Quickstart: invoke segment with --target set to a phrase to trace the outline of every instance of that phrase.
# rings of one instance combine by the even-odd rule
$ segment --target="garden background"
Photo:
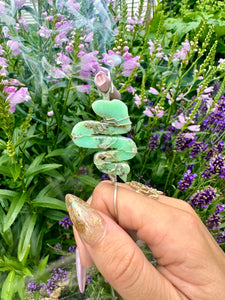
[[[129,111],[133,127],[127,136],[135,141],[139,152],[130,162],[131,170],[127,181],[135,180],[163,191],[166,195],[184,200],[190,203],[222,248],[225,249],[225,207],[224,200],[225,184],[224,138],[225,122],[225,1],[207,0],[160,1],[157,6],[151,1],[140,0],[138,8],[127,6],[127,1],[81,0],[31,0],[29,6],[25,0],[0,0],[0,7],[0,283],[1,299],[41,299],[45,296],[55,300],[57,290],[59,299],[80,299],[75,276],[75,243],[64,200],[65,194],[70,193],[87,200],[95,186],[108,175],[99,173],[93,162],[94,149],[78,148],[71,139],[71,132],[74,125],[82,120],[99,120],[91,108],[92,103],[101,97],[94,83],[94,76],[100,70],[110,70],[113,81]],[[82,299],[121,299],[94,267],[89,270],[86,293]],[[142,249],[153,263],[157,264],[150,252],[143,243]],[[24,15],[29,17],[33,21],[28,23]]]

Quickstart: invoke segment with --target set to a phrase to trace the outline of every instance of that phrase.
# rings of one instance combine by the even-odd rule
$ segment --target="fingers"
[[[169,296],[173,291],[174,295],[173,299],[180,299],[177,293],[172,286],[147,260],[142,252],[126,232],[110,218],[101,213],[101,215],[107,228],[103,238],[94,243],[90,244],[84,241],[87,250],[98,269],[107,280],[125,300],[144,300],[147,298],[156,300],[165,299],[170,299]]]

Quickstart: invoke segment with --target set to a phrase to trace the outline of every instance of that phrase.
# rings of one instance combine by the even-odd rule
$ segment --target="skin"
[[[97,186],[88,202],[99,212],[104,219],[106,228],[106,232],[102,238],[91,245],[83,242],[74,229],[75,236],[81,259],[82,266],[89,267],[94,263],[102,274],[125,300],[144,300],[148,299],[157,300],[175,300],[179,299],[208,300],[225,300],[225,255],[205,226],[190,205],[181,200],[160,195],[157,200],[147,197],[136,192],[126,184],[119,183],[117,197],[117,217],[114,208],[113,200],[114,194],[114,183],[104,181]],[[153,267],[133,240],[125,230],[136,230],[138,238],[147,243],[158,263],[158,268]]]

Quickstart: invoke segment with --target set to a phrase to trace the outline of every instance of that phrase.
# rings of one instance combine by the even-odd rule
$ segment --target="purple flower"
[[[76,250],[76,246],[74,245],[72,246],[70,246],[68,250],[70,253],[74,253]]]
[[[217,197],[216,190],[210,186],[204,190],[198,191],[189,198],[189,201],[192,207],[199,209],[208,208],[208,205],[213,202],[216,198]]]
[[[12,55],[17,56],[21,51],[19,48],[20,44],[21,45],[19,42],[11,40],[10,40],[8,41],[7,42],[7,46],[11,49],[12,53]]]
[[[40,30],[36,33],[38,34],[42,37],[47,39],[51,36],[52,30],[47,28],[48,27],[42,26],[41,26]]]
[[[68,216],[65,216],[63,219],[58,222],[60,226],[61,225],[63,228],[68,229],[69,229],[70,226],[72,226],[72,222],[69,218]]]
[[[67,5],[68,12],[72,14],[77,14],[77,12],[80,8],[80,3],[75,1],[76,0],[68,0]]]
[[[62,250],[62,247],[60,243],[57,243],[54,247],[56,252],[60,252],[58,251]]]
[[[175,150],[178,152],[185,150],[187,148],[188,148],[195,142],[196,138],[197,137],[192,136],[188,136],[184,133],[179,133],[177,137],[176,136],[175,145]]]
[[[181,179],[178,183],[178,189],[182,191],[186,191],[192,184],[195,177],[197,177],[197,173],[191,174],[191,170],[190,169],[184,174],[183,179]]]
[[[225,243],[225,229],[224,231],[220,232],[218,236],[217,235],[217,240],[218,244],[220,244]]]
[[[91,277],[91,275],[87,275],[87,283],[89,286],[92,282]]]
[[[219,230],[219,228],[221,224],[222,216],[221,218],[220,213],[224,211],[225,209],[225,205],[223,204],[221,204],[217,203],[217,206],[213,214],[214,215],[209,216],[206,221],[207,228],[212,230]]]
[[[123,76],[128,77],[132,74],[133,70],[136,66],[138,68],[140,67],[140,63],[139,65],[138,61],[140,57],[138,56],[137,56],[133,58],[132,57],[127,59],[127,60],[120,65],[123,67],[123,71],[122,72]]]
[[[27,287],[27,291],[33,293],[39,291],[41,288],[42,287],[40,283],[33,282],[29,282],[31,283],[28,283]]]
[[[23,87],[16,91],[15,90],[7,96],[6,101],[8,101],[10,102],[10,106],[9,110],[12,114],[15,111],[16,105],[25,101],[29,101],[31,98],[27,88]]]
[[[154,151],[157,147],[159,145],[159,141],[160,135],[154,134],[150,137],[149,141],[149,145],[148,143],[150,151]]]
[[[208,145],[203,143],[204,142],[194,142],[192,146],[191,151],[190,158],[194,158],[195,157],[200,153],[204,152],[206,149]]]

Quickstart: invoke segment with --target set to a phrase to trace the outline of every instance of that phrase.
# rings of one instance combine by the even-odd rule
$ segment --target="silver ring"
[[[117,217],[117,182],[115,182],[114,191],[114,209],[116,217]]]

